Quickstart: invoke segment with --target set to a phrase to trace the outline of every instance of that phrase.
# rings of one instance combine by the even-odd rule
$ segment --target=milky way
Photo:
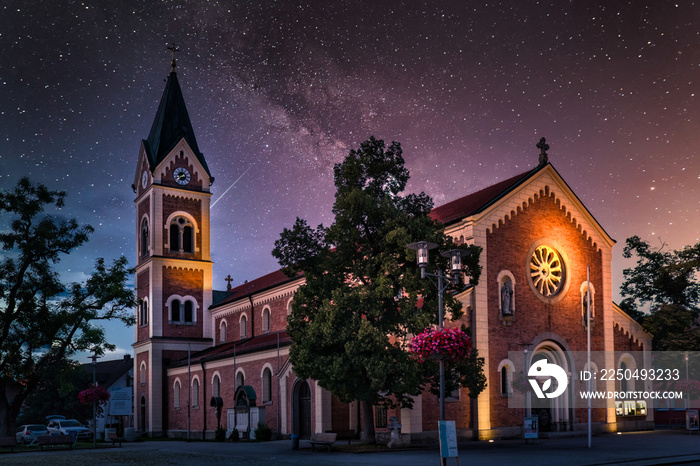
[[[295,5],[291,2],[120,1],[78,2],[62,0],[20,1],[3,1],[0,19],[0,136],[0,188],[12,187],[22,175],[69,193],[63,216],[73,216],[97,229],[90,243],[59,264],[67,280],[80,279],[96,257],[136,256],[132,184],[141,139],[147,137],[169,69],[168,43],[179,44],[178,75],[200,147],[215,178],[212,217],[212,248],[215,287],[225,288],[224,276],[231,274],[238,283],[276,269],[270,250],[281,230],[300,215],[312,224],[332,222],[332,166],[369,136],[401,142],[412,178],[409,191],[426,191],[439,205],[534,167],[539,157],[535,144],[543,135],[551,146],[549,159],[608,233],[620,243],[634,233],[654,243],[677,248],[700,241],[700,148],[698,99],[700,91],[700,8],[692,2],[639,1],[629,2],[395,2],[319,1]],[[618,245],[613,264],[613,288],[619,288],[624,264]],[[121,348],[129,346],[132,333],[113,335]]]

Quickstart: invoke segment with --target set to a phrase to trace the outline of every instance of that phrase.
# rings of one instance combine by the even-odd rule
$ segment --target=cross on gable
[[[550,147],[547,143],[546,145],[546,140],[543,136],[536,145],[537,148],[541,151],[539,155],[539,164],[542,165],[548,163],[548,156],[546,152]]]
[[[172,52],[171,63],[171,68],[172,66],[171,72],[174,72],[175,68],[177,65],[175,58],[175,53],[180,51],[179,46],[178,46],[174,43],[171,44],[171,45],[166,48]]]
[[[230,274],[225,278],[225,280],[227,283],[227,291],[229,291],[232,289],[231,284],[231,283],[233,280],[233,279]]]

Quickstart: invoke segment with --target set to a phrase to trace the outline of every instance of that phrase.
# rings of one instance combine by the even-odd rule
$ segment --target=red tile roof
[[[437,207],[432,210],[430,215],[433,219],[437,220],[446,225],[477,213],[514,188],[531,175],[535,173],[540,167],[538,169],[529,171],[490,186],[479,191]]]
[[[227,297],[216,303],[211,307],[217,307],[244,297],[250,296],[254,294],[281,284],[295,279],[301,276],[301,273],[296,277],[287,277],[280,269],[240,285],[226,292]]]

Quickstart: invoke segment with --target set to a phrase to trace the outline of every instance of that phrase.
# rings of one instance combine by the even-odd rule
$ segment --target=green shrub
[[[224,441],[226,438],[226,432],[225,428],[221,427],[218,427],[215,433],[215,440],[218,441]]]
[[[239,439],[239,432],[235,427],[232,431],[230,437],[229,435],[229,440],[234,441],[238,441]]]
[[[255,430],[256,439],[259,441],[267,441],[271,440],[272,434],[272,429],[262,422],[258,422],[258,426]]]

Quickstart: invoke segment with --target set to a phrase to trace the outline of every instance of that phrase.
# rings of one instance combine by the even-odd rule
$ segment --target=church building
[[[356,435],[362,427],[358,403],[343,403],[314,381],[298,378],[289,359],[290,340],[285,328],[295,291],[304,281],[303,277],[288,278],[279,270],[223,291],[213,290],[210,244],[210,203],[214,178],[197,143],[173,62],[148,138],[142,141],[134,175],[136,223],[136,288],[137,300],[134,351],[134,409],[136,429],[145,435],[212,439],[220,426],[229,437],[235,428],[239,436],[252,436],[260,421],[281,438],[294,434],[306,439],[313,433],[333,431],[343,435]],[[537,416],[541,432],[585,430],[587,410],[575,401],[575,394],[583,385],[582,370],[649,367],[651,336],[613,303],[611,264],[614,242],[548,160],[544,139],[532,169],[434,209],[432,215],[457,242],[481,246],[481,281],[458,295],[466,311],[461,321],[445,324],[470,326],[474,344],[483,360],[488,387],[474,400],[469,398],[466,389],[450,393],[446,400],[446,418],[455,421],[460,438],[521,437],[524,415]],[[438,398],[427,392],[415,398],[412,409],[387,409],[377,406],[374,412],[378,438],[387,437],[393,420],[401,425],[401,442],[410,443],[437,441]],[[566,373],[568,389],[558,398],[528,401],[525,408],[512,407],[519,381],[527,374],[529,362],[539,358],[561,366]],[[647,428],[653,424],[653,411],[643,403],[606,400],[592,411],[594,430],[605,431]],[[591,349],[602,356],[588,369],[569,355],[586,351],[589,326]],[[621,390],[620,381],[598,381],[598,389]],[[527,363],[512,356],[525,353]],[[590,319],[586,318],[590,296]]]

